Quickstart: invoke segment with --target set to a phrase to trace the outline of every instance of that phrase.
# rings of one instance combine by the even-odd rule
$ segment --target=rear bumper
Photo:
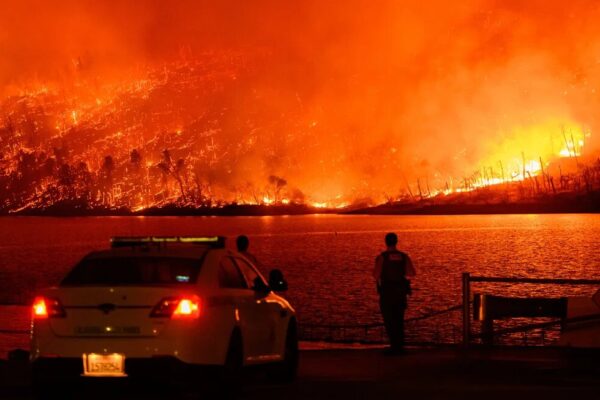
[[[34,327],[30,352],[32,361],[42,358],[55,359],[74,359],[81,360],[82,355],[88,353],[96,353],[103,354],[118,353],[125,354],[127,360],[173,358],[188,364],[215,365],[223,365],[225,358],[229,339],[227,335],[217,335],[212,329],[194,329],[194,326],[186,327],[174,327],[170,330],[165,329],[161,335],[154,337],[88,337],[58,336],[52,331],[47,323],[37,323]]]
[[[178,382],[190,382],[202,377],[210,379],[219,371],[218,366],[190,364],[171,356],[161,356],[149,358],[130,358],[125,360],[125,371],[129,380],[141,379],[146,380],[150,379],[155,383]],[[107,378],[83,377],[83,363],[82,358],[49,358],[39,357],[32,364],[34,383],[50,383],[55,384],[75,381],[96,380],[102,379],[109,380],[120,380],[124,378]]]

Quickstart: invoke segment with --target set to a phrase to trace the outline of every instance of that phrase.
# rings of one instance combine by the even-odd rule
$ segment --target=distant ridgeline
[[[91,207],[83,202],[61,201],[43,208],[25,208],[16,212],[2,211],[2,215],[59,216],[103,216],[132,216],[136,215],[153,216],[251,216],[274,215],[296,215],[320,213],[359,214],[453,215],[468,214],[518,214],[541,213],[600,213],[600,190],[596,188],[586,192],[566,191],[555,193],[540,193],[535,196],[508,201],[499,189],[481,188],[472,192],[426,198],[420,200],[391,202],[371,207],[358,205],[351,206],[340,209],[317,208],[302,204],[245,205],[231,204],[222,204],[215,206],[198,206],[171,204],[134,211],[124,207],[112,208],[101,206]]]
[[[524,180],[471,188],[466,190],[449,193],[406,195],[379,205],[364,203],[357,203],[341,208],[331,208],[315,207],[301,202],[285,203],[275,201],[268,204],[239,204],[234,202],[185,200],[180,196],[170,201],[159,202],[148,207],[132,208],[125,205],[114,206],[97,201],[92,201],[90,197],[64,196],[65,191],[70,192],[69,185],[74,183],[62,183],[63,187],[56,187],[47,191],[58,195],[48,201],[27,203],[18,208],[14,208],[14,202],[4,199],[0,207],[0,215],[54,215],[58,216],[87,215],[146,215],[150,216],[173,215],[208,215],[225,216],[246,215],[250,216],[271,215],[290,215],[320,213],[377,214],[430,214],[434,215],[471,214],[555,213],[600,213],[600,159],[588,164],[578,164],[576,171],[556,177],[544,175],[530,177]],[[10,178],[0,177],[4,197],[12,197],[8,190],[11,186]]]

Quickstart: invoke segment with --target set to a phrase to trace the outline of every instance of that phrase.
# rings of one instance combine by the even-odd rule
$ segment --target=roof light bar
[[[212,247],[219,248],[224,247],[226,238],[222,236],[140,236],[119,236],[110,238],[111,246],[112,248],[121,247],[146,246],[151,245],[166,245],[171,243],[176,244],[189,244],[208,245]]]

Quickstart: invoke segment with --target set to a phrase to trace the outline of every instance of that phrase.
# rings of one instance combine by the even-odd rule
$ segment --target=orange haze
[[[62,104],[53,109],[47,100],[33,100],[23,107],[44,107],[51,133],[39,134],[41,139],[20,143],[31,150],[66,146],[73,161],[85,160],[92,171],[99,168],[109,150],[118,165],[126,163],[133,148],[139,149],[149,167],[161,161],[160,149],[169,147],[175,158],[185,159],[190,178],[201,180],[222,199],[271,201],[273,196],[305,198],[314,203],[340,204],[369,198],[376,202],[415,187],[417,179],[435,188],[453,185],[482,168],[501,166],[515,176],[522,170],[522,160],[549,163],[556,157],[598,155],[600,125],[600,2],[575,0],[486,1],[290,1],[272,0],[158,1],[66,1],[0,0],[0,134],[0,152],[10,153],[16,130],[2,130],[9,118],[25,139],[27,127],[19,122],[20,106],[8,104],[21,96],[55,94]],[[192,90],[183,83],[178,90],[158,92],[154,88],[173,78],[180,67],[211,79],[211,90]],[[106,105],[129,90],[135,92],[126,104],[135,104],[135,116],[169,109],[169,115],[132,117],[120,108],[109,112]],[[90,131],[102,126],[101,139]],[[201,119],[208,109],[213,117]],[[76,141],[85,136],[86,145]]]

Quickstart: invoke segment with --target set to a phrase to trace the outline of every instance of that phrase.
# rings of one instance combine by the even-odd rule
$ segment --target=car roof
[[[192,245],[184,245],[178,244],[172,246],[122,247],[96,251],[89,253],[85,258],[92,259],[97,259],[121,257],[151,257],[162,258],[166,257],[173,258],[201,258],[209,251],[221,250],[212,248],[210,246]]]

